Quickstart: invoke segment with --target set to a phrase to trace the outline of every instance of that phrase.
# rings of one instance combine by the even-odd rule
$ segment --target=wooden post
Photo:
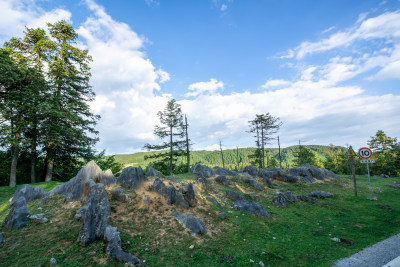
[[[186,138],[186,144],[187,152],[186,150],[187,156],[187,163],[188,173],[192,172],[191,171],[190,166],[190,151],[189,146],[188,131],[188,127],[187,118],[185,114],[185,122]]]
[[[279,135],[278,137],[278,141],[279,155],[279,159],[280,167],[282,170],[282,166],[281,153],[280,144]]]
[[[356,197],[357,195],[357,186],[356,182],[355,167],[354,156],[356,156],[356,155],[352,147],[353,146],[350,146],[347,155],[348,153],[349,160],[349,164],[351,169],[352,177],[353,175],[354,187],[354,191]]]

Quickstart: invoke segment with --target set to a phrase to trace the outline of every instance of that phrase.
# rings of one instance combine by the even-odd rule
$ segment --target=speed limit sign
[[[360,148],[358,152],[358,154],[361,158],[365,159],[369,159],[372,155],[372,153],[371,149],[370,149],[366,147],[362,147],[364,148]]]

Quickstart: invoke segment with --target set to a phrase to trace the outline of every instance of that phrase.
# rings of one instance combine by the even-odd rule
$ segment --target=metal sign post
[[[369,148],[363,147],[364,148],[360,148],[358,152],[359,156],[365,160],[363,160],[359,161],[362,163],[366,163],[367,165],[368,177],[370,186],[371,198],[372,200],[373,198],[373,193],[371,181],[370,176],[369,163],[375,163],[375,160],[368,159],[372,157],[372,152]]]
[[[350,146],[348,151],[347,154],[350,160],[350,166],[353,178],[354,184],[354,188],[355,196],[357,196],[357,186],[356,182],[355,169],[354,156],[356,156],[356,155],[352,147],[353,146]]]

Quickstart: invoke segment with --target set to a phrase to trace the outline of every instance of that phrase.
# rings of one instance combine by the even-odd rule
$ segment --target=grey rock
[[[328,192],[322,191],[314,191],[310,193],[311,196],[317,198],[328,198],[333,197],[333,194]]]
[[[164,177],[164,175],[162,173],[151,167],[149,168],[148,169],[146,173],[146,177]]]
[[[228,170],[224,168],[216,166],[215,168],[214,166],[212,170],[214,175],[231,176],[237,176],[238,174],[238,173],[234,171]]]
[[[0,235],[0,244],[3,243],[4,243],[5,239],[3,234],[1,232]]]
[[[195,195],[194,188],[192,183],[188,183],[183,189],[183,193],[182,191],[185,200],[189,203],[190,207],[194,207],[197,206],[197,201]]]
[[[263,179],[264,183],[268,186],[266,187],[273,188],[273,185],[269,178],[265,177],[263,177]]]
[[[130,200],[130,199],[125,193],[122,189],[112,189],[111,192],[111,196],[113,200],[124,202],[129,202]]]
[[[225,218],[226,220],[226,213],[224,212],[219,211],[218,214],[219,217],[224,220]]]
[[[206,196],[207,199],[213,202],[218,206],[220,206],[220,203],[214,198],[216,197],[210,196]]]
[[[309,172],[311,173],[312,177],[317,179],[320,180],[325,180],[323,179],[327,178],[324,171],[321,169],[317,167],[313,166],[309,164],[304,164],[300,166],[308,168]]]
[[[243,169],[245,170],[243,171],[248,173],[252,176],[257,176],[258,171],[257,167],[253,166],[247,166]]]
[[[74,219],[80,221],[78,220],[82,220],[83,217],[86,212],[87,208],[87,205],[82,206],[79,210],[78,210],[74,216]]]
[[[395,182],[391,184],[387,184],[387,186],[395,187],[396,188],[400,188],[400,183],[396,182]]]
[[[172,215],[177,218],[180,223],[185,227],[183,228],[189,229],[192,233],[193,234],[202,234],[207,233],[207,229],[201,220],[197,217],[191,214],[181,214],[176,211],[172,211]]]
[[[30,213],[27,207],[27,205],[25,197],[21,196],[19,198],[15,199],[11,207],[10,211],[6,217],[3,223],[3,227],[10,229],[16,229],[24,227],[28,224],[28,216]]]
[[[175,203],[176,201],[176,190],[174,186],[169,186],[167,187],[166,187],[167,203],[169,205],[171,205]]]
[[[301,201],[313,203],[315,202],[315,199],[314,198],[303,195],[297,195],[297,199],[301,200]]]
[[[40,223],[44,223],[48,222],[48,220],[45,216],[44,214],[34,214],[36,215],[31,215],[27,217],[30,219],[36,221]]]
[[[171,175],[173,176],[168,176],[164,178],[168,180],[169,180],[173,182],[176,182],[178,178],[177,176]]]
[[[289,174],[295,176],[299,176],[304,177],[310,179],[310,178],[313,179],[313,177],[311,173],[307,167],[301,166],[299,167],[295,167],[289,168]]]
[[[100,183],[98,184],[97,184],[92,181],[89,182],[90,186],[87,195],[86,199],[86,203],[88,203],[93,200],[97,200],[99,204],[99,205],[104,206],[106,210],[108,216],[110,209],[110,203],[108,199],[108,195],[106,189],[105,191],[104,185]]]
[[[100,205],[98,199],[92,199],[87,205],[86,212],[82,215],[83,224],[79,233],[77,241],[79,245],[85,247],[94,242],[96,239],[104,237],[106,226],[107,228],[107,216],[108,212],[104,206]]]
[[[279,181],[294,183],[292,182],[297,182],[299,180],[296,176],[288,175],[287,175],[280,171],[278,171],[276,176],[275,177],[276,180],[281,180]]]
[[[110,169],[107,170],[101,175],[100,182],[101,183],[105,186],[110,186],[108,185],[116,184],[116,180],[117,181],[115,177]]]
[[[238,176],[252,177],[254,177],[249,174],[249,173],[242,171],[244,170],[242,170],[238,172]]]
[[[188,209],[190,206],[189,202],[187,201],[181,192],[176,192],[175,205],[178,206],[179,206],[183,208]]]
[[[256,201],[260,201],[259,197],[257,195],[253,194],[251,194],[250,197],[251,199]]]
[[[251,186],[259,190],[263,190],[263,187],[259,184],[253,179],[249,178],[240,178],[240,181],[250,184]]]
[[[389,178],[389,176],[385,174],[381,174],[380,177],[385,178]]]
[[[280,192],[276,192],[278,193],[275,193],[275,197],[271,200],[272,203],[278,206],[285,207],[286,207],[286,199],[284,194]]]
[[[232,200],[245,200],[245,196],[241,194],[235,192],[231,190],[227,190],[226,193],[227,197]]]
[[[287,191],[284,194],[284,198],[285,196],[286,200],[292,203],[294,203],[298,202],[297,198],[289,191]]]
[[[225,186],[226,186],[230,183],[229,182],[226,177],[227,176],[221,175],[220,175],[214,179],[216,180],[216,181]]]
[[[141,260],[135,256],[129,253],[124,252],[121,247],[121,243],[120,234],[117,230],[117,227],[107,226],[105,230],[104,238],[108,243],[106,248],[106,252],[109,256],[118,260],[138,266],[142,266],[143,264],[142,260]]]
[[[22,196],[23,197],[26,199],[26,202],[29,202],[34,200],[43,198],[46,194],[46,193],[43,188],[37,187],[33,187],[27,184],[24,184],[15,191],[17,192],[15,192],[12,200],[10,206],[20,197]]]
[[[247,212],[260,216],[269,217],[271,216],[269,212],[264,209],[262,205],[250,201],[244,200],[236,200],[233,207],[238,210]]]
[[[165,184],[162,182],[160,178],[156,178],[154,182],[153,183],[153,191],[158,193],[159,194],[163,196],[166,196],[167,193]]]
[[[148,195],[145,195],[145,196],[142,201],[143,203],[142,213],[146,212],[148,209],[150,201],[150,199]]]
[[[124,168],[117,180],[117,183],[122,186],[133,190],[139,187],[145,180],[145,176],[143,171],[141,167],[133,167],[129,166],[129,167]]]
[[[310,177],[306,177],[298,176],[299,180],[305,183],[314,183],[316,180],[314,178]]]
[[[258,175],[263,178],[274,179],[277,174],[278,176],[278,171],[280,170],[271,170],[261,169],[258,171]]]
[[[324,172],[325,178],[338,178],[338,176],[333,172],[327,169],[321,168],[320,169]]]
[[[50,261],[50,267],[58,267],[57,260],[55,258],[51,258]]]
[[[204,165],[201,165],[199,162],[192,167],[191,171],[193,174],[197,174],[201,177],[203,177],[205,178],[213,176],[214,174],[213,170],[209,167]]]

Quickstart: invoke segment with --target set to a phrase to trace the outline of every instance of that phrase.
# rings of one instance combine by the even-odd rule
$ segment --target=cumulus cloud
[[[197,96],[205,93],[209,93],[211,94],[215,92],[216,90],[221,89],[224,87],[224,83],[213,78],[211,78],[210,81],[206,82],[199,82],[191,84],[190,84],[188,88],[191,92],[186,93],[185,96],[188,97],[193,96]]]
[[[285,86],[290,84],[292,82],[286,81],[288,80],[277,79],[271,80],[273,79],[269,79],[265,84],[260,87],[268,89],[267,88],[282,86]]]

